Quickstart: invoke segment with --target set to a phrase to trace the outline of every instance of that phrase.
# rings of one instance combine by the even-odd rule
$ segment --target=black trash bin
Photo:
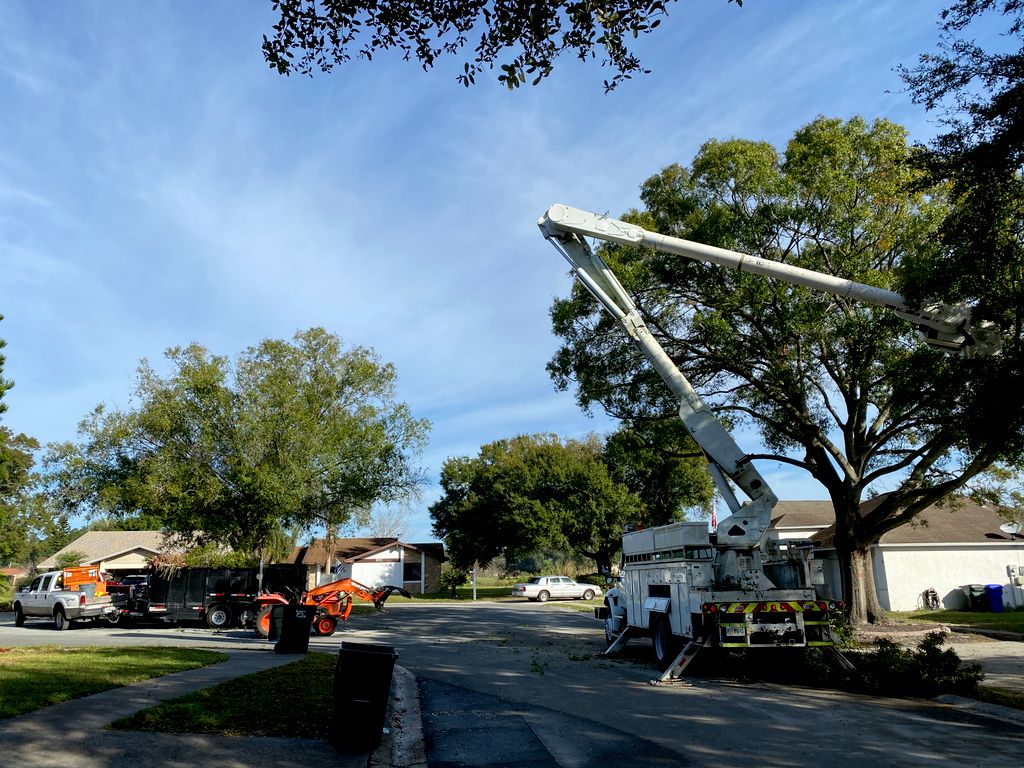
[[[276,653],[285,654],[304,654],[308,652],[310,628],[316,610],[314,606],[299,605],[274,605],[271,611],[268,639],[276,642],[274,649]]]
[[[984,589],[984,600],[986,604],[986,610],[993,612],[1003,612],[1003,592],[1002,585],[996,584],[987,584]]]
[[[339,653],[333,686],[334,708],[331,737],[337,748],[344,751],[362,751],[376,746],[384,729],[394,667],[398,654],[392,646],[343,641]]]
[[[977,584],[963,585],[961,589],[964,593],[967,603],[967,610],[972,611],[984,611],[988,610],[988,605],[985,596],[985,585]]]

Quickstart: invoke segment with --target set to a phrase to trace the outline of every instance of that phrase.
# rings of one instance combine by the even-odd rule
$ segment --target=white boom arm
[[[988,353],[999,351],[999,333],[991,323],[971,323],[969,307],[937,305],[912,313],[902,296],[894,292],[789,265],[647,231],[641,227],[563,205],[553,205],[537,223],[546,239],[554,244],[571,265],[573,273],[634,340],[680,402],[679,415],[691,436],[707,457],[712,477],[733,514],[718,523],[718,546],[734,549],[759,549],[768,528],[777,497],[755,467],[650,332],[629,295],[601,258],[589,246],[583,237],[591,237],[610,242],[648,247],[702,261],[760,274],[891,309],[918,326],[927,342],[948,350]],[[750,500],[740,505],[726,478],[736,484]]]
[[[890,309],[916,326],[927,344],[966,354],[993,354],[999,351],[1001,339],[998,327],[993,323],[972,318],[971,308],[966,305],[933,304],[912,311],[902,296],[896,292],[774,261],[648,231],[636,225],[556,203],[538,222],[546,238],[562,239],[567,236],[590,237],[620,244],[642,246],[696,260],[763,275],[835,295]]]

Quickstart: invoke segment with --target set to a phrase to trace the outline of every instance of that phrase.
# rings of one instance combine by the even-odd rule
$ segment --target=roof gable
[[[330,551],[324,539],[316,539],[307,547],[297,547],[289,557],[289,562],[310,565],[326,565],[329,554],[333,552],[332,562],[356,562],[391,548],[399,547],[411,552],[422,552],[434,558],[444,562],[443,543],[411,544],[405,543],[394,537],[357,537],[353,538],[338,538],[333,541],[333,547]]]
[[[178,547],[170,546],[165,533],[161,531],[87,531],[83,535],[41,562],[38,567],[53,567],[62,554],[73,552],[82,553],[82,562],[94,562],[112,558],[137,549],[142,549],[156,554],[163,551],[180,551]]]

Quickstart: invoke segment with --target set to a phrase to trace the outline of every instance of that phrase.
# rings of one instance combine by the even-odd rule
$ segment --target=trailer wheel
[[[14,618],[16,628],[17,627],[23,627],[25,620],[25,616],[22,607],[19,602],[14,605],[15,620]]]
[[[661,614],[655,614],[651,622],[652,641],[656,663],[659,670],[664,671],[678,655],[681,649],[679,639],[672,634],[670,621],[667,615]]]
[[[259,611],[256,618],[254,626],[257,635],[262,638],[268,638],[270,629],[270,617],[272,605],[264,605]]]
[[[314,629],[317,635],[325,636],[329,636],[333,635],[337,627],[337,621],[331,616],[322,616],[317,618],[314,624]]]
[[[550,596],[550,592],[543,590],[538,593],[537,600],[542,603],[549,601]]]
[[[61,606],[56,606],[53,616],[53,621],[54,629],[58,631],[63,631],[68,629],[70,625],[70,621],[66,617],[64,610]]]
[[[208,626],[213,629],[226,629],[231,625],[233,618],[230,609],[226,606],[217,604],[209,607],[206,612],[206,622]]]
[[[122,617],[121,611],[118,611],[112,614],[109,614],[105,617],[107,622],[112,626],[116,626],[120,621]]]

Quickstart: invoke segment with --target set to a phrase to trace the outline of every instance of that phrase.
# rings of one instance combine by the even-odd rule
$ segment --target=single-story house
[[[41,571],[56,569],[58,560],[64,553],[81,553],[79,565],[96,565],[104,572],[126,575],[143,571],[147,567],[149,559],[161,553],[181,550],[168,545],[163,531],[88,531],[37,565]]]
[[[0,581],[10,584],[14,584],[28,575],[28,571],[26,568],[17,566],[0,568]]]
[[[295,548],[288,560],[289,563],[306,565],[309,569],[308,578],[310,587],[342,578],[350,578],[367,586],[378,587],[388,585],[400,586],[412,593],[422,594],[440,591],[441,564],[446,560],[442,543],[405,543],[393,537],[371,538],[338,538],[329,543],[322,539],[315,540],[311,545]]]
[[[960,587],[973,584],[1002,586],[1004,607],[1010,608],[1024,606],[1024,590],[1018,581],[1024,581],[1024,535],[1006,533],[999,528],[1006,522],[993,508],[980,505],[967,498],[949,507],[932,506],[923,511],[915,521],[888,532],[871,549],[872,566],[879,603],[886,610],[913,610],[924,607],[923,594],[933,588],[944,608],[965,609],[969,600]],[[834,516],[830,501],[782,501],[775,507],[770,535],[776,538],[810,538],[817,546],[815,558],[824,561],[827,597],[841,596],[839,564],[833,546]],[[879,503],[882,497],[863,502],[861,509],[866,513]]]

